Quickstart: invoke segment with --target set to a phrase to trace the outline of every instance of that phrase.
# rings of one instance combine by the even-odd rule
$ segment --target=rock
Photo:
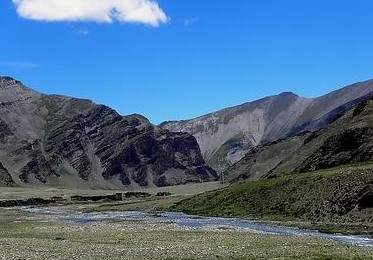
[[[70,197],[71,201],[76,202],[81,202],[94,201],[92,202],[103,201],[111,202],[118,201],[122,201],[122,193],[115,193],[117,194],[109,195],[101,195],[91,196],[87,196],[75,195]]]
[[[52,199],[34,198],[28,198],[30,199],[22,200],[0,200],[0,207],[7,207],[26,206],[46,205],[57,203],[56,202],[56,200]]]
[[[158,197],[170,196],[173,195],[169,192],[158,192],[154,195]]]
[[[125,198],[133,198],[131,197],[139,198],[143,198],[150,197],[151,195],[150,193],[142,192],[126,192],[124,195]]]

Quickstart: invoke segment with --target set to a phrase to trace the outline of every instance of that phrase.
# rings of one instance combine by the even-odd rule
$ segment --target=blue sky
[[[197,0],[104,0],[115,2],[118,7],[106,17],[103,9],[86,10],[94,0],[57,0],[61,2],[81,3],[78,15],[76,5],[64,6],[63,12],[36,4],[37,0],[0,0],[0,74],[13,76],[40,92],[61,94],[91,99],[97,103],[106,104],[122,114],[138,113],[147,117],[154,123],[176,119],[187,119],[220,109],[286,91],[292,91],[302,96],[311,97],[321,95],[348,84],[373,78],[373,1],[369,0],[311,0],[231,0],[227,1]],[[151,4],[154,12],[150,13],[146,10],[139,15],[129,6],[124,12],[119,2],[145,2],[144,8]]]

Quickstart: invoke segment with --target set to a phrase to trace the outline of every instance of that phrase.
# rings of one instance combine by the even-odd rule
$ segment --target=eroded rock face
[[[95,104],[88,100],[84,100],[52,95],[42,95],[27,88],[19,82],[7,77],[2,77],[0,88],[0,122],[0,154],[10,168],[14,180],[29,183],[44,183],[49,185],[115,188],[126,186],[163,186],[215,180],[217,176],[216,172],[205,164],[194,136],[184,133],[172,133],[166,130],[162,130],[154,126],[145,118],[139,115],[132,115],[123,117],[107,106]]]

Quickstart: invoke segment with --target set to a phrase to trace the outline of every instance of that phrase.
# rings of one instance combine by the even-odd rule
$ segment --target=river
[[[53,216],[63,221],[69,221],[82,224],[110,220],[137,221],[142,221],[157,224],[172,223],[186,229],[228,229],[245,231],[264,234],[268,234],[298,236],[305,236],[323,238],[347,244],[366,247],[373,247],[373,239],[368,237],[352,235],[330,234],[321,233],[317,231],[300,228],[283,226],[264,223],[236,218],[208,217],[203,217],[190,215],[178,212],[166,212],[154,213],[139,211],[105,212],[82,213],[75,210],[58,207],[19,207],[20,210],[45,215]]]

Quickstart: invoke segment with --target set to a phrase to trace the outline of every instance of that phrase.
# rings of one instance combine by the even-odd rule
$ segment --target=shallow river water
[[[61,220],[70,221],[77,223],[88,223],[109,220],[138,221],[143,221],[149,223],[160,224],[164,223],[175,224],[183,228],[188,229],[231,229],[266,234],[277,234],[297,236],[306,236],[323,238],[357,246],[373,247],[373,239],[369,237],[334,234],[327,234],[316,231],[293,227],[288,227],[269,224],[236,218],[206,217],[195,216],[177,212],[164,212],[155,214],[146,212],[138,211],[108,212],[80,213],[74,210],[70,210],[56,207],[19,207],[20,210],[46,215],[51,215],[56,217]]]

